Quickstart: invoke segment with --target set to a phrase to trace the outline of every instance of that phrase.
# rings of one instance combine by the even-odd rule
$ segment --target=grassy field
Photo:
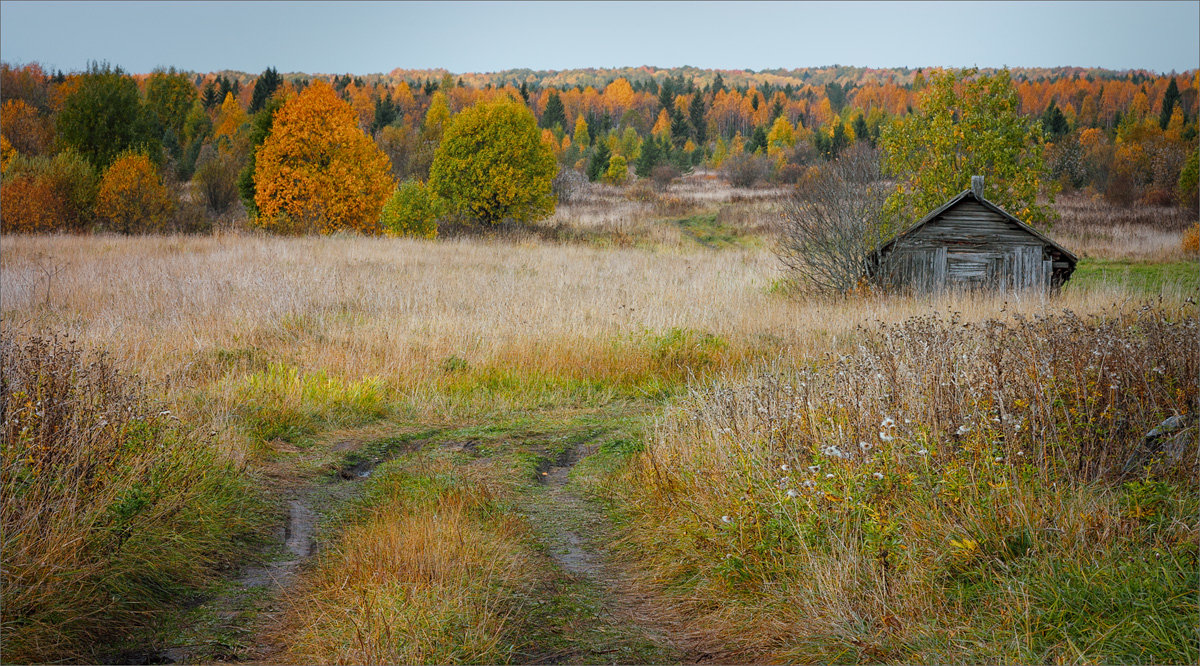
[[[351,237],[282,238],[235,233],[208,237],[6,236],[0,249],[4,344],[57,334],[81,349],[76,365],[31,364],[23,387],[80,376],[103,354],[131,383],[113,386],[156,423],[151,446],[133,455],[120,446],[140,420],[122,421],[108,440],[89,435],[107,413],[81,400],[67,440],[5,430],[4,472],[6,532],[44,519],[38,507],[76,497],[47,544],[91,543],[73,556],[96,567],[58,567],[61,550],[5,547],[3,632],[5,660],[181,659],[321,663],[800,661],[1197,661],[1197,483],[1184,466],[1116,473],[1142,434],[1172,413],[1196,411],[1196,263],[1177,252],[1179,230],[1063,219],[1056,232],[1084,257],[1068,289],[1051,298],[977,295],[799,301],[785,295],[772,252],[773,194],[685,181],[664,192],[602,189],[535,228],[449,234],[439,242]],[[107,454],[130,471],[66,493],[55,480]],[[57,589],[92,591],[76,599],[77,618],[35,600]],[[873,463],[830,454],[830,443],[856,450],[860,441],[879,448]],[[34,465],[38,452],[68,443],[86,455]],[[1144,234],[1146,251],[1114,253],[1121,233]],[[135,494],[146,474],[165,490],[151,498]],[[127,576],[138,571],[176,578],[174,587]],[[134,550],[111,539],[135,529],[142,535]],[[100,600],[120,583],[129,606]],[[15,398],[5,353],[6,406]],[[1015,374],[996,376],[999,353]],[[248,559],[272,575],[246,573]],[[230,548],[213,538],[240,535]]]
[[[1069,284],[1071,289],[1088,289],[1110,285],[1117,285],[1130,292],[1154,296],[1167,292],[1177,293],[1182,296],[1196,296],[1200,291],[1200,266],[1194,261],[1175,261],[1163,262],[1110,259],[1084,259],[1078,265]]]

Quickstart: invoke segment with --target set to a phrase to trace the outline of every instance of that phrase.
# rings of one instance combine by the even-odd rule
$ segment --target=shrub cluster
[[[3,434],[0,519],[4,531],[1,580],[5,661],[97,660],[96,647],[150,623],[182,595],[239,557],[238,543],[262,526],[259,506],[246,481],[217,450],[150,398],[141,380],[123,373],[107,358],[89,355],[71,342],[39,338],[20,341],[7,336],[0,339],[3,363],[0,367],[0,428]]]
[[[799,371],[766,371],[751,380],[696,392],[673,411],[621,480],[630,526],[655,580],[675,582],[680,599],[708,599],[694,608],[699,623],[717,623],[722,638],[758,659],[853,661],[990,660],[1044,662],[1080,657],[1071,646],[1086,645],[1083,659],[1193,662],[1197,656],[1197,538],[1200,534],[1195,424],[1182,452],[1144,450],[1144,435],[1169,416],[1197,412],[1200,340],[1195,307],[1173,310],[1150,306],[1085,319],[1066,311],[1036,318],[966,324],[932,315],[861,331],[856,352],[826,357]],[[1150,622],[1165,629],[1150,636],[1140,628]],[[812,645],[835,651],[814,655]]]

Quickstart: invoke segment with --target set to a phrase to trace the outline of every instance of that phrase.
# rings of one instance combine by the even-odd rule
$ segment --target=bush
[[[1200,150],[1193,150],[1181,169],[1176,187],[1176,193],[1179,203],[1193,211],[1200,207],[1200,188],[1198,184],[1200,180]]]
[[[97,217],[111,230],[127,234],[163,231],[175,205],[146,153],[128,152],[117,158],[105,172],[100,185],[96,208]]]
[[[1200,255],[1200,221],[1185,230],[1181,240],[1181,246],[1183,251],[1187,254],[1193,256]]]
[[[553,153],[543,139],[532,112],[525,105],[509,100],[477,103],[463,110],[452,119],[436,152],[430,173],[429,188],[456,213],[490,224],[508,220],[525,222],[543,218],[553,213],[555,204],[550,185],[559,168]]]
[[[211,233],[213,226],[213,221],[205,204],[193,197],[189,197],[185,195],[178,202],[174,208],[166,226],[166,231],[172,233],[195,234],[202,234]]]
[[[784,204],[781,235],[775,252],[799,287],[811,292],[846,295],[863,284],[871,253],[886,239],[889,230],[882,211],[890,189],[881,177],[879,154],[865,143],[861,142],[843,151],[839,158],[805,176],[802,184]]]
[[[720,175],[732,185],[738,187],[749,187],[761,183],[766,177],[769,172],[769,165],[766,157],[761,155],[740,153],[729,157],[721,164]]]
[[[576,169],[563,167],[551,182],[552,192],[560,204],[574,203],[584,197],[588,190],[587,178]]]
[[[330,233],[341,231],[377,233],[380,212],[394,186],[387,157],[360,128],[355,110],[330,86],[320,81],[316,81],[296,97],[290,99],[274,114],[270,132],[255,154],[253,176],[255,203],[260,214],[257,220],[267,229],[289,233]]]
[[[650,176],[658,190],[665,190],[670,183],[677,179],[681,175],[679,170],[671,164],[660,164],[653,167],[650,172]]]
[[[239,197],[238,181],[239,175],[239,165],[235,156],[229,152],[215,150],[210,146],[206,146],[201,150],[193,178],[199,193],[208,209],[217,215],[224,214]]]
[[[779,184],[795,185],[803,178],[807,171],[807,167],[791,163],[785,163],[777,168],[774,174],[773,180]]]
[[[438,218],[442,215],[443,205],[422,182],[409,180],[399,185],[382,210],[379,223],[384,232],[392,236],[408,236],[432,239],[438,235]]]
[[[1176,309],[1146,306],[1083,319],[1066,310],[1027,320],[970,323],[931,315],[857,331],[851,349],[804,362],[799,370],[771,368],[743,381],[723,382],[693,393],[672,409],[609,490],[630,530],[630,546],[646,580],[661,581],[665,602],[695,615],[692,626],[746,649],[737,662],[852,661],[888,662],[989,660],[1007,663],[1050,663],[1058,661],[1196,663],[1197,651],[1196,438],[1187,439],[1175,465],[1125,471],[1147,432],[1168,416],[1195,412],[1200,361],[1200,339],[1194,304]]]
[[[620,155],[613,155],[609,161],[609,165],[605,172],[603,180],[607,183],[613,185],[620,185],[624,184],[628,176],[628,166],[624,157]]]
[[[39,116],[35,108],[20,99],[5,100],[0,108],[0,133],[8,139],[15,150],[27,155],[41,155],[53,142],[53,128],[47,120]]]
[[[97,181],[95,172],[89,163],[76,153],[67,150],[51,158],[15,155],[4,172],[2,229],[7,232],[44,232],[61,230],[82,231],[89,225],[96,195]]]
[[[130,631],[144,626],[191,589],[239,559],[238,542],[262,527],[261,507],[249,484],[208,441],[187,430],[149,396],[143,382],[122,372],[106,357],[88,355],[72,343],[36,338],[21,342],[7,336],[0,339],[3,434],[0,519],[4,533],[1,576],[5,662],[99,661],[106,641],[128,639]]]

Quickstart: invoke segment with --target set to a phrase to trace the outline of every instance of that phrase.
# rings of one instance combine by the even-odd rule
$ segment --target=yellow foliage
[[[158,232],[165,228],[166,222],[173,209],[173,202],[150,159],[144,153],[126,153],[113,162],[104,173],[97,197],[96,214],[110,229],[124,233]]]
[[[631,107],[635,94],[627,79],[621,77],[608,84],[602,94],[608,106],[613,109],[622,111]]]
[[[603,178],[605,182],[615,185],[620,185],[625,183],[628,175],[628,168],[627,163],[624,157],[618,154],[611,157],[608,168]]]
[[[429,188],[455,211],[487,223],[494,223],[507,219],[526,221],[543,217],[553,212],[555,201],[551,191],[551,182],[558,169],[552,150],[543,142],[532,112],[522,103],[505,100],[475,104],[456,115],[447,128],[443,140],[436,153],[430,174]]]
[[[1183,132],[1185,124],[1185,120],[1181,109],[1176,107],[1171,114],[1167,128],[1164,132],[1164,136],[1170,141],[1180,143],[1184,141],[1183,136]]]
[[[425,117],[423,128],[427,136],[433,140],[440,141],[443,135],[446,125],[450,119],[450,110],[444,94],[439,91],[434,93]]]
[[[11,144],[6,137],[0,134],[0,173],[2,173],[6,170],[9,163],[16,152],[15,148]]]
[[[720,167],[730,152],[728,145],[723,138],[718,138],[710,161],[711,167]]]
[[[5,101],[0,109],[0,133],[8,139],[10,147],[26,155],[36,155],[44,153],[53,141],[51,125],[44,119],[40,117],[36,109],[20,99],[10,99]]]
[[[1181,242],[1181,246],[1184,252],[1191,256],[1200,255],[1200,222],[1194,224],[1184,232]]]
[[[344,229],[377,234],[380,211],[393,190],[389,159],[360,129],[355,111],[327,84],[318,80],[298,96],[285,103],[276,114],[272,131],[257,153],[255,177],[256,192],[255,200],[260,212],[260,224],[269,229],[291,233],[330,233]]]
[[[729,149],[729,154],[734,155],[743,154],[745,147],[745,141],[740,132],[735,134]]]
[[[587,122],[583,115],[578,115],[576,119],[574,133],[574,141],[581,149],[586,150],[589,146],[591,141]]]
[[[224,139],[229,145],[233,145],[246,121],[246,115],[240,104],[236,100],[231,93],[227,93],[226,97],[221,106],[216,118],[213,134],[215,140],[220,141]]]
[[[666,109],[661,110],[656,122],[652,130],[652,134],[657,136],[669,134],[671,124],[669,115],[667,113]]]
[[[783,159],[786,150],[793,147],[796,142],[796,137],[792,126],[785,117],[781,116],[775,120],[768,134],[768,143],[767,150],[768,156],[774,159]]]
[[[546,129],[542,129],[541,136],[543,143],[557,156],[560,152],[561,148],[561,144],[554,135],[553,131]]]
[[[1084,130],[1080,133],[1079,142],[1082,147],[1087,148],[1091,148],[1102,143],[1104,139],[1103,131],[1098,128],[1089,128]]]

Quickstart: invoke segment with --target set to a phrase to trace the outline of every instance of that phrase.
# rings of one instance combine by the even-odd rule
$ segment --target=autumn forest
[[[443,71],[394,71],[386,75],[283,75],[270,68],[258,76],[235,72],[196,74],[164,70],[134,76],[106,64],[71,74],[3,64],[4,230],[29,231],[106,229],[120,232],[203,231],[240,218],[265,229],[286,225],[279,214],[291,193],[273,191],[278,172],[258,173],[256,157],[284,103],[318,83],[332,89],[307,107],[338,109],[329,131],[348,133],[346,143],[327,135],[323,140],[338,143],[348,163],[366,159],[376,166],[360,173],[355,196],[347,197],[352,182],[329,179],[309,194],[327,209],[298,231],[354,230],[433,234],[439,209],[424,190],[450,118],[482,101],[513,100],[532,111],[543,145],[549,148],[567,180],[570,171],[617,186],[634,177],[666,182],[695,168],[714,169],[739,186],[773,183],[794,186],[810,169],[859,141],[875,146],[887,125],[911,112],[932,71],[835,68],[757,72],[650,68],[453,75]],[[1163,205],[1195,199],[1198,74],[1169,75],[1060,68],[1007,71],[1019,100],[1019,113],[1040,123],[1045,163],[1043,196],[1086,189],[1121,207],[1145,201]],[[322,130],[314,117],[296,117],[291,135],[303,143]],[[467,216],[493,222],[513,215],[519,205],[478,214]],[[408,204],[381,221],[379,213],[392,194]],[[362,133],[370,142],[349,140]]]

